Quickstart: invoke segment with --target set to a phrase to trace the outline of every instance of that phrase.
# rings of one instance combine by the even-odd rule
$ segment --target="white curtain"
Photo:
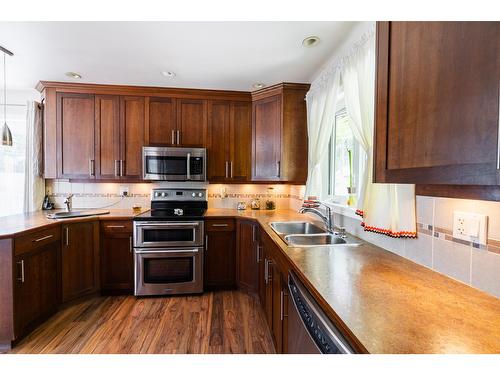
[[[337,97],[340,87],[340,71],[335,69],[322,79],[322,81],[311,88],[306,97],[307,108],[308,148],[308,175],[306,187],[305,196],[316,196],[320,198],[323,196],[322,187],[322,182],[324,177],[321,168],[321,163],[328,151],[328,147],[334,124]]]
[[[43,170],[42,137],[42,111],[40,103],[29,101],[27,107],[26,151],[25,168],[24,205],[24,212],[29,212],[41,209],[41,207],[45,193],[45,184],[42,175]]]
[[[350,54],[343,58],[341,66],[341,76],[345,99],[347,114],[349,118],[349,123],[355,138],[359,143],[364,152],[364,161],[360,179],[361,183],[357,190],[358,200],[358,212],[363,218],[363,225],[366,230],[385,234],[395,237],[416,237],[415,200],[415,185],[397,184],[372,184],[373,154],[375,78],[375,36],[373,32],[365,35],[353,49]]]

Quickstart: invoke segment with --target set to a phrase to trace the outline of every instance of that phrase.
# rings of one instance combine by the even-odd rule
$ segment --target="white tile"
[[[500,254],[498,254],[484,250],[472,249],[471,285],[488,293],[500,298]]]
[[[396,254],[405,257],[405,245],[404,238],[394,238],[381,234],[365,231],[361,231],[359,237],[364,240],[382,248]]]
[[[417,238],[405,238],[405,256],[409,259],[417,263],[432,269],[432,243],[433,239],[432,236],[421,234],[419,234]]]
[[[468,284],[470,284],[470,271],[471,251],[471,247],[450,241],[433,238],[433,266],[435,270],[439,272]]]
[[[434,198],[425,196],[416,196],[416,210],[417,222],[425,224],[433,224],[434,220]]]

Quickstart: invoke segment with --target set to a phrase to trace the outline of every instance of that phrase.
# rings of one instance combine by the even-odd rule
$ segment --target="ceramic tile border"
[[[119,198],[122,196],[121,195],[114,193],[71,193],[73,197],[90,198]],[[55,198],[60,197],[65,198],[69,193],[53,193],[48,196],[51,198]],[[149,198],[151,194],[137,194],[131,193],[133,194],[128,194],[127,197],[134,197]]]
[[[243,199],[248,198],[277,198],[275,199],[282,198],[291,198],[290,194],[274,194],[272,195],[264,193],[227,193],[224,198],[239,198]],[[209,193],[207,198],[222,198],[222,195],[219,193]]]
[[[476,249],[485,250],[496,253],[500,254],[500,241],[491,238],[487,239],[487,245],[477,244],[470,241],[467,241],[455,238],[451,235],[453,234],[451,230],[444,228],[421,223],[417,223],[417,233],[429,235],[442,240],[458,243],[467,246],[471,246]]]

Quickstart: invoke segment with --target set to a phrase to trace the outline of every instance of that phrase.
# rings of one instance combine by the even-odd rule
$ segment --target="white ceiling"
[[[68,81],[115,84],[225,89],[251,91],[253,82],[261,82],[270,85],[280,82],[308,82],[315,73],[335,51],[356,23],[352,22],[22,22],[0,22],[0,44],[14,52],[15,56],[7,59],[7,83],[9,88],[33,88],[39,80]],[[304,38],[313,35],[319,36],[322,40],[315,48],[304,48],[301,43]],[[84,79],[76,80],[64,76],[69,71],[80,73]],[[160,71],[173,71],[177,75],[173,79],[162,76]]]

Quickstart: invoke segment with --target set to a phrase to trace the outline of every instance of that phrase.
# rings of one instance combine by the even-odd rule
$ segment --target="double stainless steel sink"
[[[270,223],[271,228],[290,246],[309,247],[343,245],[360,245],[354,238],[347,234],[329,233],[324,229],[309,222],[303,221],[292,221],[288,222],[274,222]]]
[[[65,211],[57,212],[52,214],[48,214],[46,218],[54,219],[58,219],[73,218],[80,217],[93,216],[100,215],[109,214],[109,211],[97,210],[86,210],[84,211]]]

